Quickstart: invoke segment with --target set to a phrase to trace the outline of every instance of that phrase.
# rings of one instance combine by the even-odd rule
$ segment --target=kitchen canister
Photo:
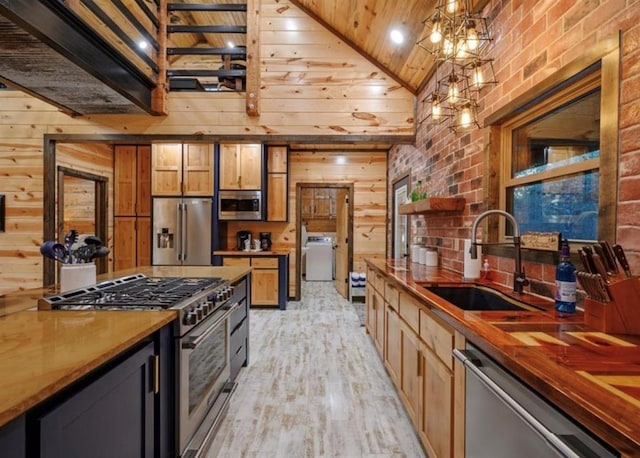
[[[425,265],[429,267],[437,267],[438,265],[438,254],[437,250],[433,249],[427,249],[425,257]]]
[[[96,284],[96,265],[93,263],[84,263],[80,264],[63,264],[60,269],[60,292],[65,292]]]
[[[425,247],[420,247],[419,254],[419,262],[420,264],[425,265],[426,263],[427,251],[429,250]]]
[[[411,258],[412,262],[417,263],[419,263],[420,259],[420,251],[421,245],[417,244],[413,244],[411,247]]]

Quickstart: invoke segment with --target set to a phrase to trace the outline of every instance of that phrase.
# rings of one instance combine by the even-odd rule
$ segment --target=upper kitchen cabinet
[[[267,221],[278,221],[282,222],[287,221],[288,213],[288,195],[287,191],[288,185],[287,175],[288,169],[288,150],[286,146],[267,146]]]
[[[176,196],[180,195],[191,196],[212,196],[214,187],[214,162],[213,148],[211,144],[154,144],[152,151],[152,196]]]
[[[306,220],[315,219],[335,219],[336,215],[336,189],[332,188],[302,188],[302,218]]]
[[[114,149],[114,216],[150,216],[151,212],[150,186],[151,176],[150,170],[151,160],[151,149],[149,145],[116,145]]]
[[[262,172],[263,168],[262,147],[260,144],[220,144],[220,160],[219,158],[220,174],[219,181],[221,190],[237,190],[241,189],[252,190],[262,190]]]

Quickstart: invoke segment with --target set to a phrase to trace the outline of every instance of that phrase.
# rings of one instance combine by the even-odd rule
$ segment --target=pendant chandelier
[[[438,0],[434,13],[431,17],[424,20],[426,34],[417,44],[431,54],[435,60],[435,88],[422,102],[431,105],[427,119],[433,123],[447,122],[450,129],[455,132],[473,127],[480,127],[478,119],[478,99],[480,91],[486,86],[497,83],[493,66],[493,59],[486,58],[487,46],[492,41],[487,25],[487,20],[471,10],[471,0]]]

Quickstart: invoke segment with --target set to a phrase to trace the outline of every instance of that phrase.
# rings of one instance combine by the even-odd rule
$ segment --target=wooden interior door
[[[346,298],[348,295],[349,258],[349,243],[352,243],[349,239],[349,213],[348,188],[338,188],[336,194],[336,231],[335,258],[336,269],[335,280],[335,287],[339,294]]]

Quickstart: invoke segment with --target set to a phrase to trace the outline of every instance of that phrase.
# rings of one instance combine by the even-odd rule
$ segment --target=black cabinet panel
[[[153,382],[154,343],[150,342],[99,378],[59,404],[54,408],[38,417],[36,422],[39,428],[41,458],[73,458],[154,457],[154,420],[155,412]]]
[[[4,426],[0,427],[0,456],[4,458],[24,458],[26,455],[26,433],[25,418],[24,416],[20,416]]]

